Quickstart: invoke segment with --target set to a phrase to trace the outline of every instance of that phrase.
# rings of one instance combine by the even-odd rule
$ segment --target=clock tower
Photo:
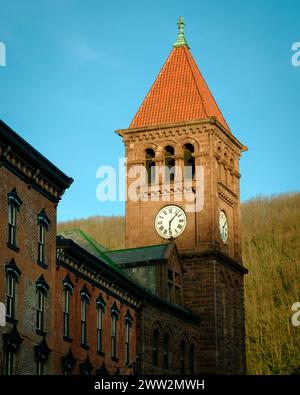
[[[241,154],[247,148],[233,135],[194,60],[184,34],[184,24],[182,16],[178,21],[179,32],[170,54],[130,125],[128,129],[118,130],[118,134],[122,136],[125,145],[127,164],[126,247],[131,248],[166,243],[171,239],[177,246],[184,268],[183,289],[184,307],[201,316],[202,322],[199,334],[199,362],[202,373],[220,373],[237,374],[245,372],[244,318],[244,299],[243,276],[247,271],[242,264],[240,218],[240,184],[239,161]]]

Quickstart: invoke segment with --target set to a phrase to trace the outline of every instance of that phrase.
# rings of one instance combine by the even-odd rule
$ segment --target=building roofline
[[[13,149],[20,157],[25,159],[28,164],[32,166],[41,170],[45,174],[47,178],[58,186],[62,190],[68,189],[74,180],[70,177],[69,177],[57,167],[37,150],[12,129],[3,121],[0,118],[0,141]]]
[[[149,291],[138,284],[115,265],[109,265],[99,258],[93,255],[80,246],[71,239],[68,239],[57,236],[57,249],[66,249],[73,253],[77,258],[82,259],[85,264],[95,271],[99,270],[99,274],[106,276],[114,281],[114,284],[119,286],[124,289],[129,290],[129,294],[133,297],[145,303],[147,303],[163,311],[173,314],[186,321],[196,324],[200,324],[200,317],[192,312],[178,305],[175,305],[166,300],[159,297],[149,292]],[[105,259],[105,252],[104,254],[103,253]]]

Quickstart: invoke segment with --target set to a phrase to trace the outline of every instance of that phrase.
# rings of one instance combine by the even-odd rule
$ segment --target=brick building
[[[138,198],[126,201],[126,249],[111,252],[78,229],[67,231],[56,236],[56,207],[64,191],[73,182],[6,125],[0,123],[0,276],[0,302],[5,303],[7,324],[0,328],[0,373],[7,374],[198,374],[241,374],[245,371],[244,299],[243,276],[247,272],[242,263],[240,226],[239,159],[245,148],[233,135],[210,92],[190,52],[184,33],[184,22],[180,17],[178,37],[166,62],[128,129],[117,130],[124,141],[127,161],[127,191],[131,191],[137,177],[132,170],[143,169],[144,177],[137,190]]]
[[[0,302],[6,303],[6,328],[0,327],[0,369],[2,373],[31,374],[52,372],[52,360],[48,358],[50,349],[54,348],[54,334],[53,325],[55,314],[55,302],[56,250],[56,214],[57,204],[64,191],[72,183],[72,179],[64,174],[5,124],[0,121],[0,268]]]

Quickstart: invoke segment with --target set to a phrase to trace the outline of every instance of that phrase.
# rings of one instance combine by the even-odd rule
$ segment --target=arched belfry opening
[[[188,143],[184,145],[184,173],[185,179],[193,179],[195,176],[195,162],[194,151],[194,147],[192,144]]]
[[[169,145],[165,147],[164,152],[165,175],[165,182],[167,182],[174,181],[175,177],[175,157],[174,159],[175,152],[173,147]]]
[[[148,184],[154,183],[155,181],[155,152],[153,149],[149,148],[145,150],[145,165],[146,169],[147,179]]]

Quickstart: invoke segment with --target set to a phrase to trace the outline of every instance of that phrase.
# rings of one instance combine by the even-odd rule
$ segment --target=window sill
[[[82,348],[86,350],[89,350],[90,347],[86,344],[81,343],[80,345],[81,347]]]
[[[105,356],[107,354],[105,352],[98,350],[97,349],[97,354],[101,356]]]
[[[46,332],[42,330],[38,329],[36,329],[36,334],[40,335],[41,336],[45,336],[46,334]]]
[[[6,322],[13,324],[17,324],[18,322],[19,321],[14,318],[7,316],[6,317]]]
[[[111,359],[113,361],[118,362],[119,360],[119,358],[112,356]]]
[[[64,335],[63,338],[63,340],[67,342],[72,343],[73,339],[71,337],[67,336]]]
[[[19,249],[16,245],[10,244],[12,243],[7,242],[7,247],[11,249],[16,252],[19,252],[20,251],[20,247]]]
[[[46,269],[48,268],[48,266],[45,262],[39,261],[37,261],[37,264],[43,268]]]

